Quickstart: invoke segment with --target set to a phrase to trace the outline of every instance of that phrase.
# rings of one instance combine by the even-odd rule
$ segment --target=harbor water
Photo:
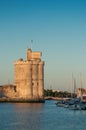
[[[86,110],[69,110],[68,108],[58,107],[55,104],[56,101],[48,101],[48,100],[44,102],[46,103],[0,103],[0,130],[86,130]]]

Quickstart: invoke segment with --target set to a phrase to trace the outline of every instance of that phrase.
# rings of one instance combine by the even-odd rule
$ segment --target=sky
[[[44,79],[45,89],[49,89],[51,88],[55,90],[70,91],[73,89],[72,76],[75,77],[76,81],[76,86],[80,88],[80,75],[81,73],[83,83],[83,87],[86,87],[86,0],[0,0],[0,85],[9,83],[7,82],[13,83],[14,81],[14,61],[20,58],[26,59],[26,52],[27,48],[32,48],[33,51],[41,51],[42,53],[42,59],[45,63],[44,70]],[[33,40],[32,44],[31,40]]]

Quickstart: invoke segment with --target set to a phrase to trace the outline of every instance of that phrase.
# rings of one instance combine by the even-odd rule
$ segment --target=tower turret
[[[40,52],[32,52],[32,51],[29,47],[27,50],[27,59],[25,61],[22,59],[20,59],[14,63],[14,82],[16,86],[16,90],[18,93],[19,98],[23,98],[27,100],[39,101],[40,100],[42,101],[43,100],[44,90],[44,63],[41,59],[42,53]]]

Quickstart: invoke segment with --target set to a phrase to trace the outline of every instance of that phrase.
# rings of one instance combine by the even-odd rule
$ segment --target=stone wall
[[[8,98],[12,98],[17,97],[18,93],[17,95],[16,88],[16,86],[12,85],[2,85],[4,86],[0,86],[0,98],[4,97]]]
[[[31,98],[31,62],[25,61],[17,61],[16,63],[15,61],[14,67],[14,71],[15,69],[14,74],[14,83],[16,87],[17,92],[19,93],[19,97],[22,98],[20,97],[27,98]]]

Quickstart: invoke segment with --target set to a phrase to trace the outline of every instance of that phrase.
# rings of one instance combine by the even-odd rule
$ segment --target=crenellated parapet
[[[15,64],[20,64],[18,65],[23,64],[32,64],[32,61],[23,60],[23,61],[18,60],[13,63]]]

